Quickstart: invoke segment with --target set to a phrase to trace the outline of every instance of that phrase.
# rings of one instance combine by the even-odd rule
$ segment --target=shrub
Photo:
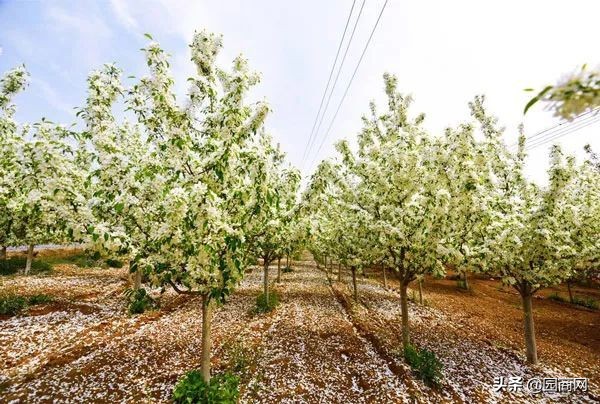
[[[575,296],[573,299],[573,303],[580,306],[586,307],[591,309],[596,310],[600,307],[597,301],[592,298],[583,298]]]
[[[293,270],[290,266],[286,266],[282,268],[282,272],[285,273],[289,273],[293,272]]]
[[[558,293],[554,292],[547,297],[548,299],[560,302],[565,302],[566,300],[565,298],[561,297]]]
[[[4,296],[0,297],[0,315],[16,315],[27,307],[27,301],[24,297],[12,295]]]
[[[150,296],[144,288],[141,288],[136,290],[132,289],[126,289],[124,293],[128,300],[128,310],[129,314],[141,314],[147,310],[155,307],[154,299]]]
[[[51,296],[43,294],[39,294],[28,297],[28,304],[31,305],[36,305],[45,304],[49,303],[53,301],[53,299]]]
[[[428,385],[438,386],[442,377],[441,371],[443,367],[441,363],[433,352],[426,349],[418,350],[414,346],[410,345],[405,348],[404,353],[405,360],[424,382]]]
[[[4,260],[0,260],[0,275],[12,275],[24,270],[26,266],[26,257],[11,257]],[[48,272],[52,270],[52,266],[48,262],[34,259],[32,262],[31,270],[30,274],[34,274]]]
[[[256,313],[264,313],[272,311],[279,303],[279,297],[275,291],[269,291],[269,298],[268,303],[265,297],[264,293],[262,293],[257,297],[256,304],[256,310],[255,308]]]
[[[408,345],[404,350],[404,356],[407,363],[413,368],[418,368],[418,366],[420,362],[419,353],[417,349],[412,345]]]
[[[239,378],[231,373],[226,373],[212,377],[209,383],[204,382],[200,371],[194,370],[187,373],[176,385],[173,394],[173,401],[176,403],[224,403],[236,403],[239,395]]]
[[[38,294],[27,297],[15,295],[8,295],[0,297],[0,314],[13,316],[18,314],[29,306],[44,304],[48,303],[53,301],[52,297],[44,294]]]
[[[110,258],[105,261],[105,262],[108,267],[113,268],[122,268],[123,266],[123,262],[117,259]]]
[[[79,254],[68,258],[64,263],[71,263],[81,268],[94,268],[101,267],[105,264],[97,257],[92,254],[85,253],[83,254]]]
[[[226,368],[231,371],[241,379],[239,380],[248,380],[256,374],[252,370],[257,361],[258,353],[257,348],[245,345],[240,339],[235,341],[226,343],[224,347]]]

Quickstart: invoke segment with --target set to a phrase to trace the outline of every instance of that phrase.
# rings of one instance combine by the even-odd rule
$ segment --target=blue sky
[[[255,98],[266,98],[274,109],[267,126],[294,164],[299,166],[352,0],[306,1],[257,0],[253,1],[170,1],[166,0],[128,1],[0,1],[0,72],[24,62],[32,76],[31,86],[17,100],[20,122],[34,121],[44,116],[54,121],[69,123],[75,121],[73,108],[85,103],[85,79],[89,72],[107,62],[115,62],[129,75],[144,75],[145,67],[140,49],[147,42],[142,33],[149,32],[170,53],[179,96],[184,97],[186,78],[193,73],[187,45],[195,29],[205,28],[223,34],[225,47],[219,61],[227,65],[235,55],[242,53],[249,58],[251,66],[262,73],[262,83],[251,95]],[[594,0],[550,1],[505,1],[501,2],[424,0],[417,2],[390,0],[361,67],[319,156],[311,155],[308,162],[332,155],[334,140],[353,137],[360,128],[360,119],[371,99],[382,101],[382,74],[387,71],[398,75],[400,89],[415,96],[414,113],[427,113],[426,127],[436,134],[469,118],[467,104],[476,94],[486,94],[489,107],[507,128],[507,142],[515,140],[517,124],[523,122],[529,135],[558,123],[549,112],[537,107],[524,118],[521,112],[530,95],[522,91],[527,87],[540,87],[553,82],[583,63],[596,66],[600,63],[598,50],[600,2]],[[324,121],[326,127],[349,78],[384,0],[366,0],[359,24],[328,113]],[[566,150],[581,157],[583,145],[590,142],[595,149],[600,149],[600,124],[595,124],[559,140]],[[531,152],[528,162],[528,175],[536,181],[544,182],[548,147],[539,147]],[[315,165],[305,164],[305,173],[310,172]],[[357,0],[354,17],[362,2]],[[325,130],[318,133],[320,144]]]

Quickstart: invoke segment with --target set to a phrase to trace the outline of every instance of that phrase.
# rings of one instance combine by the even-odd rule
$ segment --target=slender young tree
[[[577,209],[567,191],[576,177],[573,158],[565,159],[557,146],[552,148],[549,175],[549,185],[543,188],[528,182],[523,173],[525,136],[521,134],[517,154],[510,153],[501,140],[502,131],[496,128],[496,119],[487,115],[480,98],[471,104],[474,116],[480,123],[486,138],[488,154],[493,172],[494,189],[490,222],[487,228],[486,248],[489,253],[487,266],[490,271],[500,274],[502,281],[516,289],[521,296],[524,316],[524,329],[527,359],[530,364],[538,363],[532,303],[532,296],[541,288],[557,284],[565,280],[571,272],[572,259],[578,255],[579,248],[573,238],[573,226],[579,219],[575,213]]]
[[[19,188],[18,178],[20,169],[18,151],[23,138],[21,131],[14,119],[16,107],[12,102],[14,96],[25,89],[28,83],[28,73],[22,65],[5,73],[0,80],[0,261],[7,258],[7,248],[11,242],[12,230],[15,220],[13,210],[13,199]]]
[[[260,188],[266,184],[265,156],[267,152],[261,140],[262,126],[270,108],[263,102],[251,104],[246,101],[248,92],[259,80],[258,75],[249,71],[246,60],[240,56],[234,59],[231,70],[220,69],[216,64],[216,58],[222,46],[222,38],[202,31],[196,33],[190,46],[192,60],[196,68],[196,75],[188,80],[190,87],[185,103],[177,104],[167,56],[157,43],[152,41],[144,50],[150,73],[126,90],[119,90],[118,72],[110,67],[90,79],[91,87],[98,85],[98,90],[92,92],[84,116],[95,152],[91,168],[110,167],[116,172],[123,170],[115,179],[115,183],[98,171],[92,180],[110,193],[98,193],[90,208],[95,225],[88,228],[91,239],[107,248],[127,254],[138,270],[147,274],[149,281],[158,285],[170,285],[178,293],[201,297],[202,325],[201,371],[205,381],[210,381],[211,323],[213,302],[222,303],[242,278],[245,270],[252,261],[249,239],[253,234],[255,216],[264,208],[264,194]],[[112,101],[120,93],[124,94],[126,106],[135,120],[133,124],[115,124],[110,112]],[[118,153],[122,144],[129,144],[138,149],[124,155]],[[121,165],[117,160],[123,157],[128,160]],[[113,219],[108,220],[112,213],[119,214]]]
[[[375,105],[371,103],[371,115],[363,118],[364,126],[358,137],[358,150],[356,154],[351,152],[349,145],[345,142],[338,143],[338,147],[345,165],[352,178],[349,182],[352,186],[355,203],[368,217],[372,232],[376,232],[381,250],[385,252],[385,261],[395,272],[400,283],[402,322],[402,340],[405,347],[410,344],[407,293],[408,285],[422,275],[428,273],[440,275],[445,272],[440,253],[446,236],[450,194],[445,188],[445,181],[440,168],[443,152],[443,142],[429,136],[421,126],[424,116],[420,115],[413,119],[409,118],[408,111],[411,99],[398,93],[396,77],[386,74],[384,78],[386,93],[388,100],[388,109],[383,115],[377,112]]]

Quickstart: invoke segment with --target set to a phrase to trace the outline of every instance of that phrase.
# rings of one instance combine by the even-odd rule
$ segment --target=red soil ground
[[[257,315],[252,311],[261,287],[261,271],[252,271],[225,305],[216,309],[213,321],[213,371],[234,370],[241,376],[241,402],[479,402],[483,401],[518,402],[546,401],[591,402],[598,400],[600,351],[599,338],[600,313],[540,298],[533,302],[541,364],[533,369],[524,364],[522,349],[522,317],[518,295],[507,289],[501,290],[497,281],[473,279],[471,292],[460,291],[453,280],[425,280],[426,306],[410,303],[412,341],[416,346],[434,351],[444,365],[442,387],[429,388],[406,366],[399,348],[401,331],[398,293],[383,288],[377,278],[359,279],[360,303],[353,302],[347,273],[340,283],[320,271],[309,258],[294,264],[294,272],[283,274],[281,284],[272,283],[282,302],[272,313]],[[33,307],[19,316],[0,318],[0,402],[92,401],[97,402],[168,402],[174,385],[185,372],[200,366],[200,300],[176,295],[170,291],[159,297],[161,309],[130,318],[126,313],[123,292],[128,285],[126,269],[85,269],[70,265],[57,265],[50,275],[0,277],[0,294],[13,293],[24,295],[44,293],[55,297],[52,303]],[[527,393],[493,393],[492,386],[494,376],[551,377],[590,377],[590,394],[542,396]],[[597,290],[577,289],[576,294],[597,296]]]

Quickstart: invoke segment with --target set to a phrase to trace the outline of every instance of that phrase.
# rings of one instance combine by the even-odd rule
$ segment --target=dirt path
[[[252,402],[285,402],[292,399],[296,402],[350,402],[354,403],[387,402],[401,402],[409,399],[405,384],[394,374],[368,341],[361,337],[330,290],[325,274],[307,266],[296,266],[295,272],[285,276],[284,282],[277,287],[283,301],[273,316],[271,325],[263,336],[259,361],[261,369],[259,375],[250,382],[243,401]]]

